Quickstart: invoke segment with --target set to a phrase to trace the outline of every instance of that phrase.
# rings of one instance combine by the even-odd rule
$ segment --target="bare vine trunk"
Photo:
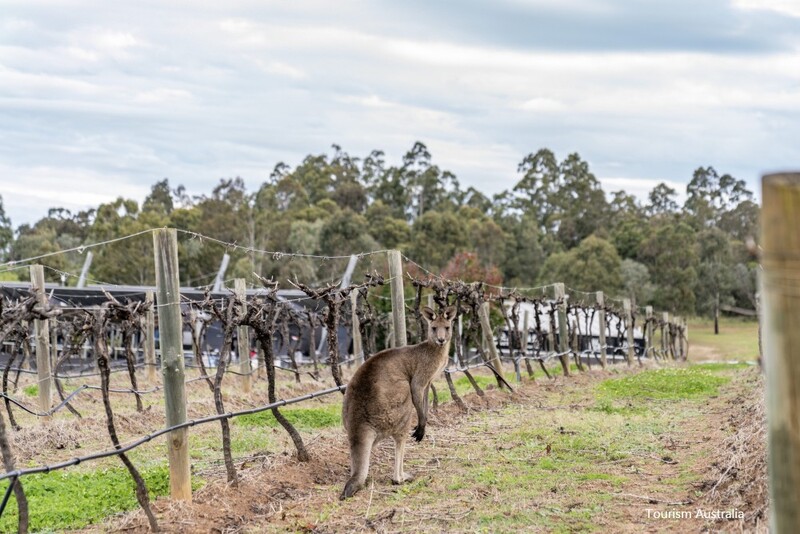
[[[106,345],[103,327],[104,320],[102,312],[98,312],[95,316],[94,332],[96,356],[101,379],[101,390],[107,421],[107,427],[112,443],[116,449],[121,449],[120,442],[117,436],[109,394],[110,372],[108,357],[108,349]],[[118,456],[129,472],[134,481],[136,498],[146,515],[151,529],[154,533],[159,531],[158,523],[151,509],[147,487],[141,475],[125,453],[120,453]]]
[[[276,402],[275,383],[275,376],[272,333],[261,329],[257,333],[260,342],[266,356],[267,364],[268,394],[268,400],[271,404]],[[301,436],[294,427],[280,412],[276,406],[270,410],[274,417],[290,436],[296,448],[298,460],[303,462],[310,461],[310,456],[306,449]]]

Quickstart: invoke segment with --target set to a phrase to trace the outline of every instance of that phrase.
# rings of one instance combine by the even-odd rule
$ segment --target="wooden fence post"
[[[388,254],[389,272],[391,280],[390,284],[392,304],[393,328],[393,347],[402,347],[407,344],[407,340],[405,316],[405,304],[403,271],[401,253],[397,250],[390,250]]]
[[[683,326],[683,332],[684,336],[683,341],[685,345],[684,359],[688,359],[689,344],[688,329],[688,319],[684,319]]]
[[[562,355],[559,357],[562,367],[564,376],[570,376],[569,363],[569,359],[566,353],[568,348],[568,330],[566,310],[568,297],[565,293],[565,287],[563,283],[556,283],[554,291],[556,300],[562,299],[557,310],[558,334],[558,353]]]
[[[763,348],[765,359],[768,426],[768,460],[770,483],[771,528],[777,533],[800,532],[800,509],[796,506],[800,499],[800,427],[797,423],[800,419],[800,297],[800,221],[800,173],[765,175],[762,182],[761,240],[763,269],[760,280],[762,298]]]
[[[661,339],[661,345],[663,357],[665,360],[669,359],[668,335],[669,335],[669,312],[662,312]]]
[[[526,369],[529,371],[529,378],[536,380],[532,372],[530,361],[528,358],[528,347],[530,324],[530,310],[525,310],[523,314],[523,324],[520,337],[521,345],[521,356],[525,359]]]
[[[503,371],[501,362],[494,339],[493,333],[490,322],[489,311],[489,303],[484,301],[478,309],[480,322],[483,334],[483,339],[489,354],[489,362],[496,371],[502,375]]]
[[[156,277],[156,293],[158,306],[159,338],[165,399],[166,421],[167,426],[172,426],[186,422],[186,403],[181,311],[177,237],[176,229],[156,229],[153,234]],[[188,427],[168,433],[168,455],[170,471],[170,494],[173,499],[191,501],[192,495],[188,443]]]
[[[250,393],[252,388],[251,372],[252,373],[250,354],[249,331],[247,326],[239,326],[237,329],[237,352],[239,356],[240,364],[239,372],[241,373],[241,385],[243,393]],[[234,292],[236,296],[243,304],[243,315],[246,310],[247,305],[246,298],[246,281],[242,278],[236,278],[234,281]]]
[[[652,306],[646,306],[646,326],[644,334],[645,336],[645,358],[649,355],[655,360],[654,345],[653,338],[654,330],[652,321],[653,315],[653,310]]]
[[[601,290],[596,293],[596,300],[598,308],[599,339],[600,351],[600,357],[601,367],[605,368],[607,364],[607,359],[606,320],[604,301],[604,294]]]
[[[50,411],[52,399],[52,382],[50,344],[50,333],[49,320],[38,320],[34,320],[35,335],[35,350],[37,366],[39,407],[42,412]],[[31,265],[30,270],[30,278],[36,293],[39,306],[46,307],[48,301],[45,290],[44,270],[42,265]],[[43,418],[44,422],[50,420],[50,416]]]
[[[634,355],[634,338],[631,303],[630,299],[625,299],[623,299],[623,305],[625,325],[627,334],[627,342],[628,346],[627,355],[627,366],[632,366]]]
[[[153,290],[147,290],[145,296],[145,301],[150,304],[145,316],[145,331],[144,358],[147,378],[149,383],[155,383],[156,379],[155,337],[155,310],[154,306],[155,300]]]
[[[351,311],[352,334],[353,344],[353,355],[357,367],[364,362],[364,356],[363,347],[360,329],[360,323],[357,312],[358,294],[357,290],[350,293]]]

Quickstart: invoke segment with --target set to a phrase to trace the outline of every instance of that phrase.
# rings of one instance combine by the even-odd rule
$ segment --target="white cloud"
[[[800,3],[796,0],[733,0],[732,5],[737,8],[747,10],[760,10],[773,11],[778,13],[795,17],[800,17]]]
[[[301,69],[286,63],[278,61],[274,61],[266,62],[261,60],[257,60],[258,65],[266,72],[272,74],[297,80],[303,79],[307,77],[305,72]]]
[[[528,111],[543,112],[562,111],[566,106],[562,102],[553,98],[543,97],[535,97],[525,101],[520,105],[521,109]]]
[[[126,176],[110,174],[99,174],[89,169],[66,169],[43,166],[31,167],[16,167],[0,164],[0,178],[4,207],[14,225],[35,221],[29,215],[34,212],[37,218],[45,215],[49,207],[64,207],[74,212],[95,207],[100,204],[113,201],[119,197],[132,198],[142,201],[149,192],[149,185],[130,184]]]
[[[418,139],[429,145],[436,164],[456,172],[463,186],[475,185],[489,194],[513,186],[517,164],[525,154],[547,146],[561,156],[578,151],[608,188],[648,191],[658,182],[637,177],[656,176],[679,186],[698,165],[710,165],[743,178],[758,176],[758,168],[796,165],[800,155],[793,139],[800,137],[800,31],[764,37],[763,19],[781,28],[791,27],[794,2],[739,0],[697,9],[718,16],[719,25],[707,33],[736,35],[736,46],[661,46],[648,35],[690,28],[692,21],[679,17],[662,28],[660,20],[626,19],[631,4],[616,0],[502,0],[490,6],[493,20],[467,20],[490,9],[470,2],[453,11],[443,5],[369,4],[353,1],[304,3],[235,1],[223,5],[209,1],[151,4],[146,7],[121,4],[111,11],[95,0],[81,0],[68,8],[41,0],[11,5],[0,22],[0,136],[0,171],[0,188],[8,205],[8,183],[47,171],[70,179],[76,193],[99,176],[110,176],[143,189],[165,176],[200,195],[220,177],[240,174],[255,188],[278,160],[293,164],[336,143],[356,157],[381,148],[392,165]],[[520,20],[502,20],[502,16],[547,15],[573,13],[584,25],[595,20],[599,37],[618,30],[630,41],[614,41],[614,46],[587,46],[575,26],[564,26],[560,42],[544,43],[534,34],[503,35]],[[71,202],[76,198],[52,195],[31,206]],[[33,207],[17,217],[39,217]],[[754,17],[753,9],[770,10]]]
[[[138,103],[149,104],[153,104],[174,103],[193,99],[193,95],[189,92],[181,89],[163,88],[159,88],[142,92],[135,94],[134,101]]]
[[[628,194],[634,195],[642,204],[646,203],[650,192],[658,185],[663,183],[672,188],[677,192],[677,196],[676,200],[680,205],[685,199],[685,194],[686,184],[670,180],[665,180],[637,177],[620,177],[602,176],[598,178],[607,194],[621,190]]]

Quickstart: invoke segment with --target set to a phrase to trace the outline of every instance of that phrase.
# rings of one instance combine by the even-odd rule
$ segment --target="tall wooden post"
[[[249,331],[246,326],[239,326],[237,329],[237,352],[239,356],[239,360],[241,377],[241,385],[243,393],[249,393],[252,388],[251,372],[252,372],[250,356]],[[246,302],[246,281],[242,278],[236,278],[234,281],[234,292],[237,298],[242,302],[243,308],[242,313],[246,312],[247,303]]]
[[[646,314],[646,327],[644,332],[645,338],[645,358],[649,355],[655,360],[655,355],[653,349],[654,345],[653,338],[654,330],[652,321],[653,315],[653,310],[652,306],[646,306],[645,310]]]
[[[689,343],[689,338],[688,319],[684,319],[683,326],[683,335],[684,333],[683,341],[685,349],[684,352],[684,359],[688,359]]]
[[[562,300],[557,309],[558,331],[558,351],[561,356],[559,357],[562,367],[564,376],[570,376],[568,353],[566,354],[568,347],[568,333],[567,316],[566,312],[567,308],[567,300],[568,296],[565,293],[565,287],[563,283],[556,283],[554,291],[556,300]]]
[[[528,370],[529,378],[535,380],[532,370],[528,353],[528,346],[530,327],[530,311],[525,309],[523,316],[523,324],[520,338],[521,344],[521,356],[525,359],[526,369]]]
[[[797,230],[800,226],[800,173],[767,174],[762,181],[761,240],[763,268],[760,279],[762,300],[763,346],[765,364],[768,425],[768,457],[770,484],[771,528],[777,533],[800,532],[800,467],[800,381],[800,234]]]
[[[405,304],[403,272],[402,261],[400,251],[391,249],[388,253],[389,272],[391,279],[390,283],[392,304],[393,328],[393,347],[401,347],[407,345],[407,340],[405,316]]]
[[[34,320],[35,335],[35,351],[37,364],[38,392],[40,411],[45,412],[50,410],[52,399],[52,382],[50,344],[50,333],[49,320],[38,320]],[[30,278],[36,294],[38,303],[42,308],[46,307],[48,301],[45,290],[44,270],[42,265],[31,265],[30,270]],[[50,420],[49,416],[44,418],[45,421]]]
[[[176,229],[156,229],[153,234],[156,277],[156,300],[159,307],[158,321],[167,426],[172,426],[186,422],[186,399],[184,379],[185,375],[183,352],[177,236]],[[191,501],[192,497],[188,442],[188,427],[168,433],[168,456],[170,471],[170,494],[173,499]]]
[[[483,335],[483,340],[489,353],[489,362],[498,373],[502,374],[502,366],[496,346],[490,322],[489,313],[489,302],[484,302],[478,309],[480,322]]]
[[[606,333],[606,316],[604,302],[604,294],[601,290],[596,293],[596,300],[598,307],[598,317],[599,333],[598,340],[600,347],[600,357],[601,367],[605,368],[607,364]]]
[[[363,347],[360,329],[360,323],[357,312],[358,294],[357,290],[350,293],[352,333],[353,345],[353,354],[355,362],[357,366],[361,365],[364,361],[364,356]]]
[[[627,298],[623,300],[623,308],[625,317],[624,317],[627,335],[627,342],[628,346],[627,355],[627,366],[632,366],[634,355],[634,337],[632,316],[631,301]]]
[[[145,302],[150,304],[145,316],[145,332],[144,357],[147,379],[150,384],[155,383],[156,379],[155,335],[155,311],[154,307],[155,299],[153,290],[147,290],[145,296]]]

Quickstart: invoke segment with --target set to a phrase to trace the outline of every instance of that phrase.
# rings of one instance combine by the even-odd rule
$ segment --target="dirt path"
[[[753,368],[713,369],[685,376],[679,372],[638,374],[639,370],[598,371],[552,381],[525,382],[513,395],[492,389],[484,399],[469,395],[470,414],[460,414],[451,402],[440,407],[423,442],[407,447],[407,468],[416,474],[416,480],[399,488],[389,483],[393,453],[389,442],[375,450],[367,488],[345,503],[337,499],[347,475],[348,456],[342,429],[329,429],[308,438],[313,460],[302,465],[286,454],[267,454],[241,465],[242,482],[239,489],[226,488],[222,474],[196,493],[193,505],[174,505],[163,499],[156,504],[162,526],[166,531],[193,532],[354,532],[446,531],[450,532],[699,531],[709,528],[739,530],[740,522],[722,522],[696,515],[698,509],[707,514],[735,507],[747,516],[745,526],[756,529],[762,522],[763,495],[741,496],[743,488],[731,485],[726,449],[747,421],[747,406],[757,401],[762,382]],[[629,388],[667,388],[689,384],[698,378],[711,383],[723,382],[716,391],[679,400],[659,397],[662,393],[625,398],[627,386],[606,391],[603,381],[633,379]],[[143,531],[143,514],[136,511],[103,524],[102,529]],[[764,450],[749,451],[757,457]]]

